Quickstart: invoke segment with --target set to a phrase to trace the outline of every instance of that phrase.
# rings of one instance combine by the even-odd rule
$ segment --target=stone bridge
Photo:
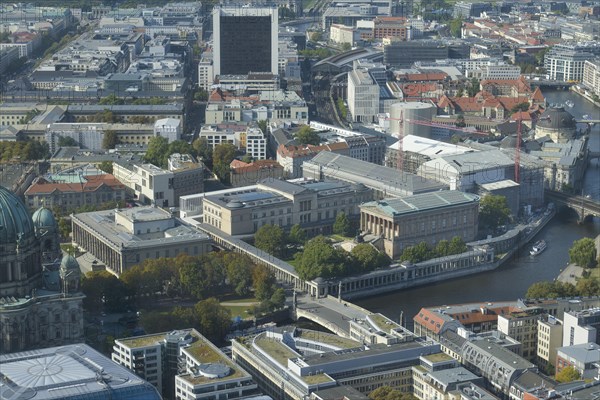
[[[566,206],[578,213],[580,224],[589,216],[600,217],[600,201],[598,200],[578,195],[574,195],[547,189],[545,191],[546,199],[551,200],[558,205]]]

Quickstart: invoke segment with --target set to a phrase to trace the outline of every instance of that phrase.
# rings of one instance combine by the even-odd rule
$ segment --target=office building
[[[579,373],[582,379],[589,380],[597,378],[599,369],[598,364],[600,361],[600,345],[594,342],[571,345],[557,348],[557,354],[555,368],[557,375],[565,368],[570,366],[576,369]]]
[[[165,397],[180,400],[215,398],[237,399],[255,394],[257,386],[247,372],[234,363],[208,340],[193,328],[115,340],[112,355],[113,361],[124,366],[156,387]]]
[[[50,210],[43,208],[38,210],[32,218],[24,204],[9,190],[0,185],[0,277],[0,354],[32,349],[45,346],[54,346],[78,342],[83,338],[83,316],[82,301],[84,297],[79,290],[79,266],[72,256],[63,257],[59,247],[59,234],[57,222]],[[4,372],[4,366],[1,366],[0,373]]]
[[[557,348],[561,346],[563,335],[563,326],[561,321],[555,317],[547,314],[544,318],[538,320],[537,339],[537,355],[538,365],[546,366],[550,364],[554,365],[557,354]]]
[[[569,346],[578,345],[591,342],[598,342],[600,339],[600,334],[598,330],[600,327],[600,308],[586,309],[588,310],[566,312],[563,317],[563,337],[562,346]]]
[[[456,191],[442,191],[431,193],[427,193],[401,198],[391,198],[360,204],[360,228],[362,232],[382,237],[386,254],[393,259],[398,258],[405,248],[423,242],[433,246],[441,240],[449,240],[456,236],[460,237],[466,242],[474,240],[477,236],[477,232],[479,208],[479,197],[475,195]]]
[[[223,6],[213,8],[213,66],[215,75],[246,75],[252,72],[278,74],[278,8],[272,8],[240,7],[228,7]]]
[[[586,60],[584,64],[584,70],[583,75],[582,84],[594,94],[600,97],[600,58],[597,58],[593,60]]]
[[[521,351],[519,354],[524,358],[532,362],[536,360],[538,341],[538,323],[543,317],[540,309],[533,309],[502,314],[498,316],[498,330],[521,343]]]
[[[173,257],[183,253],[192,256],[196,256],[207,253],[212,250],[210,237],[183,224],[169,212],[159,208],[149,206],[74,214],[72,217],[73,245],[89,254],[86,260],[92,259],[91,263],[98,266],[103,266],[110,272],[118,276],[133,266],[139,264],[146,259],[166,258]]]
[[[348,109],[354,122],[370,123],[375,122],[379,111],[379,97],[380,87],[370,74],[367,68],[358,68],[354,67],[352,71],[348,72],[348,87],[347,91],[348,95]]]
[[[132,399],[161,400],[162,398],[154,387],[125,368],[116,364],[86,344],[81,343],[58,347],[51,347],[38,350],[7,354],[3,351],[0,357],[0,378],[3,382],[0,386],[0,399],[20,399],[24,398],[73,400],[78,399]]]
[[[596,57],[600,56],[600,44],[593,42],[570,43],[569,42],[558,44],[552,47],[544,57],[544,68],[550,79],[560,81],[582,81],[584,74],[584,65],[587,60],[592,60]]]

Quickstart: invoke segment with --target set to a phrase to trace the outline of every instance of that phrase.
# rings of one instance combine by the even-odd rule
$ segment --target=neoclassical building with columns
[[[397,258],[405,248],[423,242],[433,246],[441,240],[449,240],[458,235],[466,242],[476,239],[478,230],[479,197],[473,194],[457,191],[439,191],[398,198],[386,199],[364,203],[360,207],[360,226],[361,232],[382,237],[385,253],[393,259]]]

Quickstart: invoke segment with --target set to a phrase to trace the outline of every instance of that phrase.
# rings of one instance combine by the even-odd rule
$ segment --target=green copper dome
[[[18,238],[26,239],[34,236],[34,226],[31,218],[25,206],[14,194],[4,187],[0,185],[0,244],[16,244]]]
[[[50,210],[44,207],[40,207],[33,215],[32,218],[35,228],[57,228],[57,224],[53,214]]]
[[[60,267],[61,270],[74,270],[79,271],[79,266],[78,261],[71,255],[67,254],[63,256]]]

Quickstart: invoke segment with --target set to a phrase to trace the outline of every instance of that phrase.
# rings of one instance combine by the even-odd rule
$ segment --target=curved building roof
[[[51,227],[53,228],[57,228],[57,223],[52,212],[47,208],[41,207],[33,214],[32,218],[35,228],[47,228]]]
[[[60,268],[62,270],[74,270],[79,271],[79,266],[78,262],[72,255],[68,254],[62,258]]]
[[[34,226],[31,218],[24,204],[10,191],[4,187],[0,185],[0,244],[10,244],[14,245],[19,237],[25,239],[35,236]]]
[[[552,129],[556,130],[565,129],[576,129],[576,121],[574,117],[567,111],[561,106],[551,106],[542,114],[537,124],[537,126],[547,129]]]

